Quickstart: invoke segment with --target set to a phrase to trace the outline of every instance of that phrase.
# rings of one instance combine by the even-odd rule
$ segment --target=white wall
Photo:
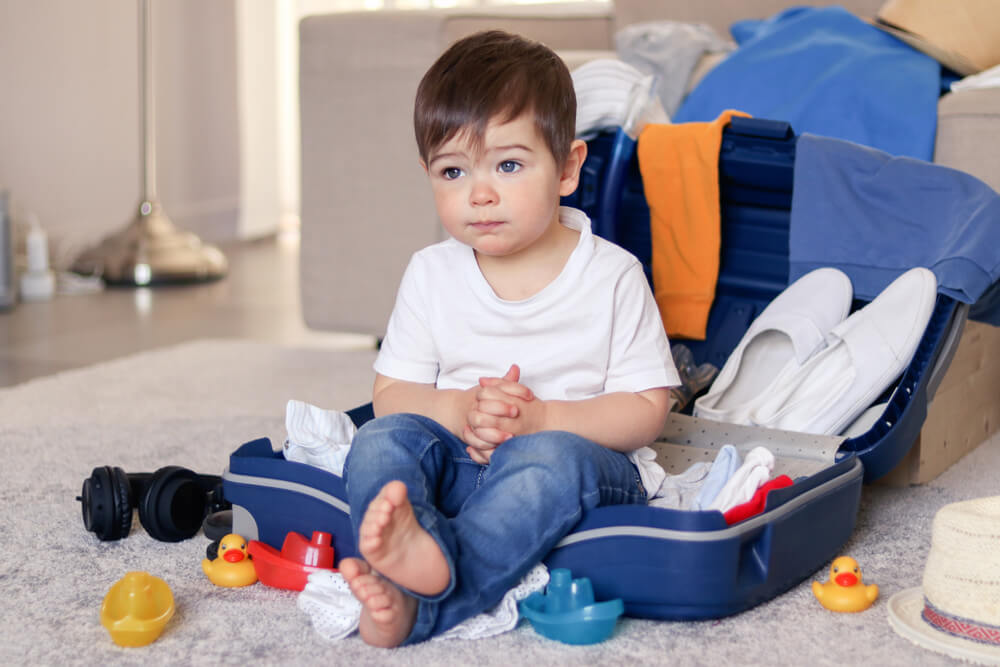
[[[261,236],[276,231],[280,225],[297,226],[300,192],[297,55],[298,19],[305,14],[365,8],[501,4],[512,0],[153,0],[153,39],[156,76],[157,193],[168,215],[179,225],[210,241]],[[133,217],[141,194],[137,0],[0,0],[0,189],[9,189],[16,221],[21,222],[33,211],[50,235],[50,244],[58,266],[67,266],[81,249],[124,227]]]
[[[15,216],[34,211],[49,234],[57,262],[68,263],[79,250],[131,221],[140,197],[138,38],[137,3],[124,0],[46,0],[39,2],[0,0],[0,188],[10,190]],[[154,59],[157,77],[157,191],[167,213],[179,225],[212,240],[233,238],[239,230],[240,162],[236,83],[235,0],[160,0],[154,3]]]
[[[297,226],[299,204],[297,133],[297,75],[296,24],[291,0],[238,0],[236,5],[237,61],[237,85],[240,114],[239,123],[240,146],[243,150],[240,168],[242,188],[240,232],[243,237],[261,236],[274,231],[280,221],[289,226]]]

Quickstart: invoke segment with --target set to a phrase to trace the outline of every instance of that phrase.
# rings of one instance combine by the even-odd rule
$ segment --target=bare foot
[[[368,506],[359,529],[359,551],[372,568],[396,584],[421,595],[433,596],[443,592],[450,582],[450,571],[444,555],[436,541],[419,524],[408,499],[406,486],[401,481],[393,481],[386,484]]]
[[[362,560],[351,558],[344,558],[340,563],[340,572],[363,607],[359,625],[359,633],[365,642],[374,646],[388,648],[399,646],[409,635],[415,621],[417,610],[417,600],[401,591],[396,585],[374,573],[369,565]]]

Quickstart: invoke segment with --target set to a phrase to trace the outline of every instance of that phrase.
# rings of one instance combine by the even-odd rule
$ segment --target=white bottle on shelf
[[[21,276],[20,285],[20,292],[21,300],[26,302],[51,300],[55,292],[55,277],[49,266],[47,236],[39,224],[36,216],[32,214],[29,219],[30,226],[26,239],[27,271]]]

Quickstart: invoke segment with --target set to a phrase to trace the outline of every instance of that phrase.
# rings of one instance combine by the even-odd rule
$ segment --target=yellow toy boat
[[[171,590],[164,580],[141,570],[128,573],[111,587],[104,599],[100,612],[101,623],[108,630],[113,641],[120,646],[133,647],[144,646],[156,640],[175,611],[175,606]]]

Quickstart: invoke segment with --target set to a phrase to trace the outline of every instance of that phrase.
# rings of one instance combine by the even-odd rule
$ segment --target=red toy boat
[[[331,533],[313,531],[311,541],[307,541],[303,535],[294,531],[287,533],[280,552],[264,542],[250,540],[248,548],[259,580],[264,584],[272,587],[295,590],[301,590],[306,586],[308,575],[312,572],[323,570],[337,571],[334,567],[334,552]]]

